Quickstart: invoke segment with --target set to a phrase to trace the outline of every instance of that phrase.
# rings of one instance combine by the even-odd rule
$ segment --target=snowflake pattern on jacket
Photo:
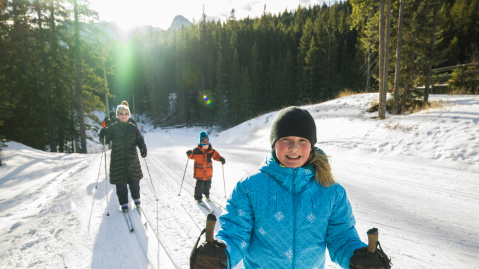
[[[367,246],[360,239],[355,228],[355,221],[352,210],[344,189],[340,184],[324,187],[315,181],[314,168],[287,168],[276,163],[270,154],[257,171],[247,176],[238,182],[227,202],[225,213],[219,218],[221,228],[216,237],[224,242],[231,257],[232,268],[242,260],[246,268],[324,268],[326,246],[332,260],[344,268],[349,268],[349,261],[355,249]]]

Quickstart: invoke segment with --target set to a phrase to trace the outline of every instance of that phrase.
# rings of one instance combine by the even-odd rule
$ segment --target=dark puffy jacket
[[[144,140],[136,126],[130,123],[123,123],[119,121],[100,130],[100,143],[103,143],[103,139],[105,138],[107,143],[111,140],[112,146],[110,168],[110,183],[123,185],[127,183],[127,176],[129,175],[131,179],[139,180],[143,177],[136,147],[137,146],[141,149],[146,147]]]

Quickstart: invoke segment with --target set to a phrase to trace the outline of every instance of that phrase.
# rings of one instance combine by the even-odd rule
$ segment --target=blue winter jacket
[[[351,207],[343,187],[338,184],[325,188],[315,181],[314,168],[286,168],[278,164],[271,155],[262,163],[259,170],[239,181],[227,202],[225,213],[219,219],[221,228],[216,237],[225,243],[231,258],[231,269],[243,259],[245,268],[324,268],[326,246],[332,261],[336,262],[343,268],[349,268],[349,262],[354,250],[366,246],[360,239],[354,226],[355,222]]]

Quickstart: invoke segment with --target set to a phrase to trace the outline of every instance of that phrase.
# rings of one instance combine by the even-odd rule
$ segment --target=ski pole
[[[96,190],[97,188],[99,177],[101,170],[101,164],[103,157],[103,152],[102,150],[101,155],[99,167],[99,170],[97,175],[97,179],[95,187]],[[92,201],[91,212],[90,210],[90,215],[88,223],[88,229],[89,229],[91,221],[91,220],[93,209],[95,199],[93,199]]]
[[[105,162],[104,160],[105,166],[105,177],[106,191],[107,207],[107,212],[106,216],[109,216],[109,206],[108,191],[107,172],[106,157],[106,153],[105,140],[105,136],[104,138],[103,148],[104,150],[104,154]]]
[[[217,219],[215,215],[212,213],[211,213],[207,215],[206,231],[206,235],[205,235],[207,243],[214,243],[214,230]]]
[[[144,157],[144,161],[149,175],[151,184],[152,184],[152,186],[156,199],[157,202],[159,200],[156,194],[156,193],[153,182],[152,181],[151,175],[149,169],[145,158]]]
[[[224,198],[226,198],[226,189],[225,184],[224,169],[224,165],[222,164],[223,178],[224,184],[224,188],[225,194]]]
[[[157,198],[156,204],[157,208],[156,213],[156,229],[159,237],[160,232],[159,229],[159,203]],[[160,268],[160,242],[158,238],[157,243],[157,268]]]
[[[96,190],[97,188],[99,178],[99,176],[101,169],[101,164],[103,157],[103,152],[102,150],[100,161],[99,170],[97,175],[97,179],[95,187]]]
[[[188,157],[187,162],[185,168],[183,177],[179,193],[178,194],[179,197],[182,189],[184,179],[186,172],[187,167],[188,165],[189,159]]]

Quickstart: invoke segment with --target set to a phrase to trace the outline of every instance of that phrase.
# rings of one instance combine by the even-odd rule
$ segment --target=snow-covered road
[[[479,175],[479,97],[451,97],[450,104],[442,109],[427,111],[409,116],[391,117],[384,121],[377,121],[361,110],[373,95],[358,95],[307,107],[315,118],[319,133],[318,144],[328,155],[336,180],[345,187],[353,208],[361,238],[366,241],[366,231],[373,227],[379,228],[381,245],[393,262],[393,268],[479,268]],[[2,150],[2,165],[0,172],[0,268],[159,268],[189,268],[189,257],[191,250],[206,222],[206,212],[194,202],[193,191],[195,182],[192,177],[193,163],[187,160],[185,152],[197,145],[199,129],[163,130],[147,128],[148,158],[140,159],[145,177],[141,183],[142,207],[149,222],[145,230],[135,212],[131,212],[137,229],[131,234],[119,209],[114,186],[105,183],[104,162],[101,153],[83,155],[51,153],[35,150],[13,142],[8,143],[8,148]],[[211,130],[210,140],[215,149],[226,158],[226,165],[214,161],[212,198],[221,205],[225,204],[225,189],[227,196],[241,177],[257,168],[269,151],[269,129],[274,113],[269,113],[220,133]],[[340,268],[327,259],[326,269]],[[220,214],[223,209],[217,208],[214,213]]]

